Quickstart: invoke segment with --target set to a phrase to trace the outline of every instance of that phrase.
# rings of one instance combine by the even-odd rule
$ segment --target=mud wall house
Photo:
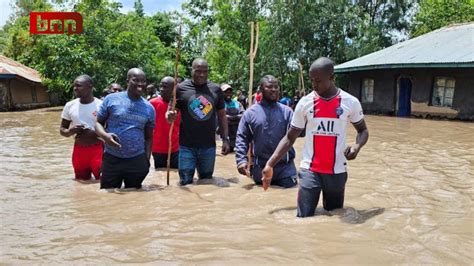
[[[51,105],[50,96],[47,92],[45,87],[41,83],[41,79],[40,75],[37,71],[15,61],[0,54],[0,111],[6,111],[32,109],[49,106]]]
[[[334,72],[348,75],[349,82],[348,92],[359,98],[366,113],[374,113],[395,115],[404,117],[411,116],[450,118],[474,121],[474,23],[467,23],[448,26],[353,60],[336,66]]]

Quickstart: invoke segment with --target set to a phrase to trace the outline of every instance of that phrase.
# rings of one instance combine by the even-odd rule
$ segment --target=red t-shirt
[[[156,124],[154,130],[153,137],[152,152],[157,153],[168,153],[168,140],[169,132],[171,125],[167,122],[165,117],[168,107],[168,103],[164,101],[162,97],[158,96],[157,98],[150,100],[150,104],[154,107],[156,115]],[[171,151],[176,153],[179,149],[179,134],[181,118],[181,114],[179,111],[177,118],[174,124],[172,138],[172,147]]]

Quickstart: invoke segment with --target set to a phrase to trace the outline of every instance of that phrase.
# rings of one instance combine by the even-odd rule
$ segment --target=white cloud
[[[0,0],[0,27],[3,27],[13,11],[11,7],[10,0]]]

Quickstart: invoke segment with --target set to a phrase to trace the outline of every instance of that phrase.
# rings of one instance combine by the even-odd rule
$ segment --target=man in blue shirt
[[[291,107],[292,105],[292,101],[289,97],[287,92],[285,92],[284,91],[283,96],[279,101],[279,103],[280,103],[287,106]]]
[[[236,146],[235,150],[237,167],[240,174],[244,175],[251,176],[256,184],[262,185],[262,169],[275,150],[281,138],[286,135],[292,118],[293,112],[290,108],[277,102],[279,97],[280,91],[278,80],[274,76],[266,75],[260,80],[260,88],[262,92],[262,101],[253,105],[245,111],[240,121],[237,133]],[[292,147],[284,157],[275,167],[273,178],[271,184],[286,188],[293,187],[297,184],[297,172],[294,164],[295,152]],[[247,153],[250,143],[253,143],[253,156],[252,169],[248,172],[248,160]]]
[[[222,84],[221,89],[224,94],[224,102],[226,111],[226,115],[228,124],[228,132],[230,143],[230,152],[233,152],[235,148],[236,136],[237,131],[239,123],[244,111],[244,109],[241,103],[234,99],[232,99],[232,87],[228,84]]]
[[[153,130],[155,123],[155,111],[152,105],[141,96],[145,90],[146,82],[145,74],[141,69],[133,68],[127,72],[127,91],[116,93],[109,95],[105,98],[97,115],[96,132],[106,143],[103,159],[102,170],[101,189],[120,188],[123,181],[126,188],[141,188],[142,183],[149,171]],[[105,124],[107,129],[104,129]]]

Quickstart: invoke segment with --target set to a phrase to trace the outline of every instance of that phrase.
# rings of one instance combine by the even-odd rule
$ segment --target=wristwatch
[[[230,139],[228,135],[227,137],[223,138],[222,141],[229,141],[230,143]]]

